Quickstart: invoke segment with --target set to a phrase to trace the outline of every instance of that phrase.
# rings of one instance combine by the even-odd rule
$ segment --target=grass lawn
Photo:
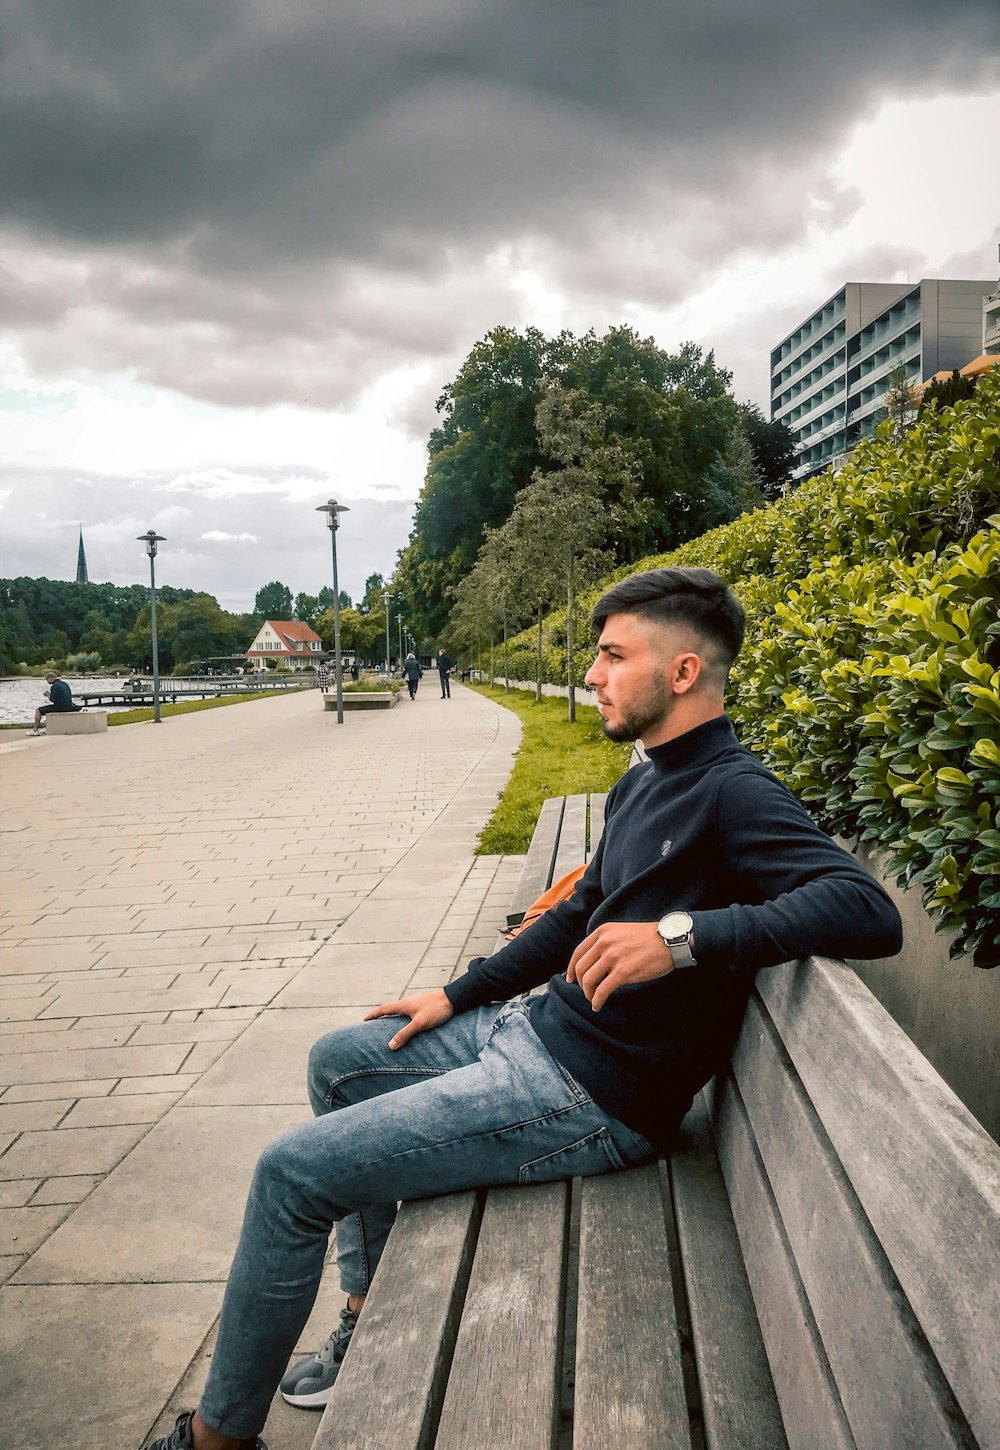
[[[576,723],[567,722],[567,700],[549,696],[537,703],[532,692],[475,684],[470,687],[520,716],[523,732],[512,775],[491,818],[480,837],[477,854],[525,854],[543,802],[547,797],[589,792],[606,792],[627,768],[632,749],[631,743],[617,744],[604,738],[600,715],[592,706],[578,706]]]
[[[287,695],[290,691],[282,690],[214,697],[202,700],[165,704],[161,704],[160,709],[161,718],[223,707],[263,699],[271,699]],[[152,721],[154,713],[152,706],[108,714],[108,727],[114,726]]]

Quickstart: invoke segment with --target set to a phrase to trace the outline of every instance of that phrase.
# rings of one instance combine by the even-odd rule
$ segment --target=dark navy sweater
[[[825,835],[786,788],[737,740],[728,717],[720,716],[649,752],[649,762],[626,772],[608,795],[603,839],[573,897],[553,909],[495,955],[470,961],[466,974],[444,988],[456,1012],[511,998],[549,980],[549,991],[531,1000],[531,1023],[550,1052],[604,1109],[644,1135],[657,1148],[666,1147],[696,1092],[728,1057],[756,970],[812,954],[862,959],[894,955],[903,943],[898,912],[886,894],[856,861]],[[654,921],[673,909],[691,913],[697,965],[650,982],[620,987],[595,1014],[578,984],[566,982],[565,969],[576,945],[604,921]]]

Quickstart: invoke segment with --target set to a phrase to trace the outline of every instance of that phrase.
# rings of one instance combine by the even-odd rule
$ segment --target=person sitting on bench
[[[200,1409],[179,1415],[174,1430],[148,1450],[225,1450],[256,1446],[276,1386],[293,1406],[326,1404],[400,1201],[496,1184],[534,1183],[619,1170],[653,1159],[667,1149],[695,1094],[729,1056],[757,970],[809,955],[877,959],[900,951],[902,927],[894,904],[863,868],[821,831],[782,783],[740,745],[724,709],[723,688],[744,636],[743,608],[725,581],[706,569],[656,569],[619,582],[596,604],[597,656],[586,677],[596,694],[605,734],[614,741],[643,740],[649,760],[625,773],[608,795],[603,838],[574,893],[493,956],[476,959],[449,985],[376,1006],[361,1022],[320,1037],[310,1056],[308,1087],[315,1118],[271,1142],[256,1165]],[[314,1302],[333,1225],[341,1285],[349,1299],[325,1349],[285,1368]],[[546,993],[522,996],[548,981]]]
[[[82,707],[73,703],[71,690],[68,684],[50,671],[46,676],[48,687],[44,693],[50,704],[36,708],[34,719],[34,733],[41,733],[44,719],[49,713],[61,713],[80,712]]]

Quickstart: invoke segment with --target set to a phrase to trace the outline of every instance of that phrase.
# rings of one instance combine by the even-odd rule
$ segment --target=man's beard
[[[602,721],[604,735],[610,740],[617,742],[641,740],[650,728],[661,724],[670,709],[670,700],[665,685],[660,681],[651,683],[645,695],[629,710],[622,713],[621,721],[611,727],[606,720]]]

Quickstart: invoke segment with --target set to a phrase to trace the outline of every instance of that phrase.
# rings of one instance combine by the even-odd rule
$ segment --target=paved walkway
[[[427,680],[416,699],[385,712],[348,713],[341,727],[312,692],[81,737],[0,740],[0,1438],[0,1450],[131,1450],[197,1398],[253,1163],[265,1142],[307,1114],[303,1077],[308,1048],[320,1032],[404,991],[444,983],[473,952],[491,949],[512,888],[517,861],[473,856],[475,841],[507,778],[521,732],[517,718],[458,685],[445,702]],[[272,1450],[307,1450],[319,1418],[277,1403],[266,1432]],[[336,1319],[341,1295],[329,1274],[302,1343],[317,1348]]]

